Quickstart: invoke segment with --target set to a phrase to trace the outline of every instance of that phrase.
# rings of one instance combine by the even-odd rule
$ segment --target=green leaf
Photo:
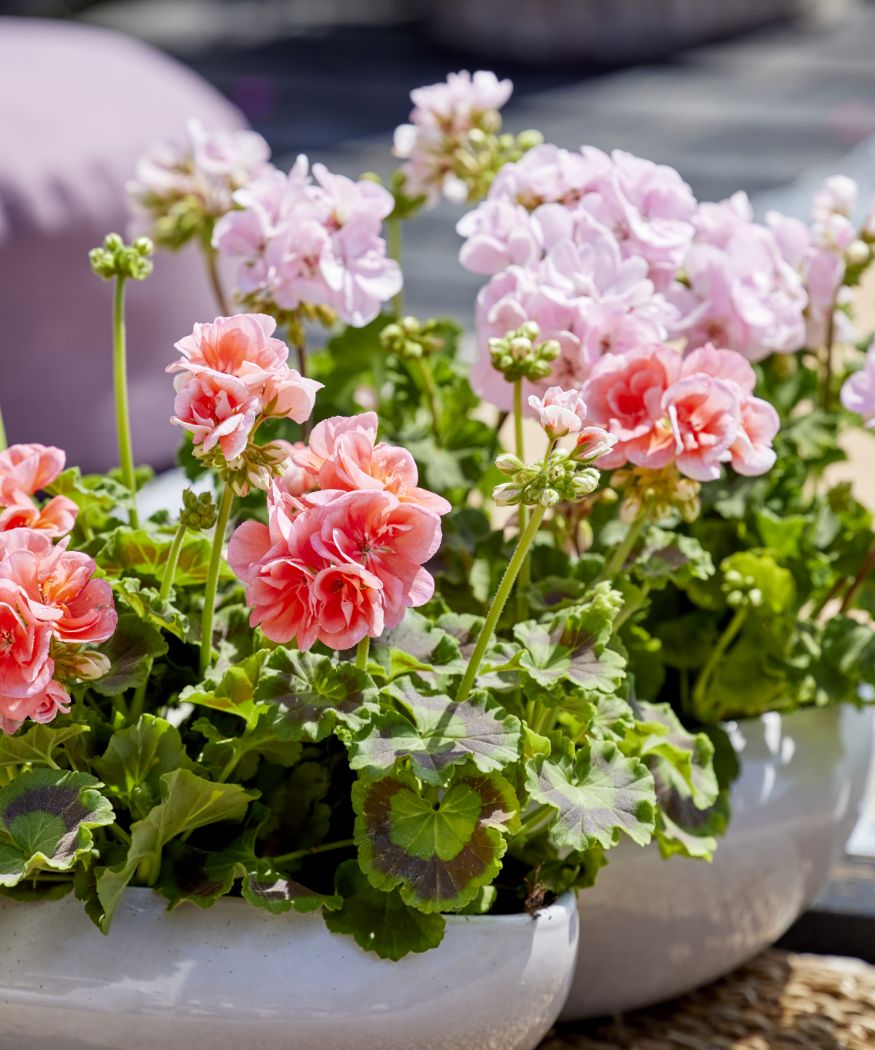
[[[20,774],[0,792],[0,885],[11,887],[39,870],[68,871],[81,859],[91,853],[93,846],[92,829],[112,824],[115,818],[111,803],[99,792],[100,782],[89,774],[46,769],[36,769]]]
[[[781,558],[799,557],[807,533],[813,523],[813,516],[800,514],[776,514],[767,507],[755,508],[754,515],[757,529],[763,544]]]
[[[81,724],[75,724],[64,726],[53,726],[42,724],[34,724],[23,733],[10,736],[0,734],[0,767],[24,765],[48,766],[56,769],[55,751],[69,741],[89,731],[89,727]]]
[[[517,830],[519,806],[511,784],[498,774],[456,776],[445,791],[426,797],[413,777],[397,775],[374,780],[359,780],[352,788],[352,801],[356,813],[355,832],[360,864],[374,888],[388,891],[397,887],[404,902],[427,913],[459,910],[475,899],[480,888],[491,883],[498,873],[506,847],[505,833]]]
[[[559,750],[548,759],[536,760],[528,778],[529,794],[534,801],[550,806],[556,811],[556,818],[550,828],[551,836],[558,847],[582,851],[598,846],[609,848],[617,844],[622,831],[640,846],[649,842],[654,831],[656,798],[652,775],[639,760],[625,757],[612,742],[597,742],[578,748],[576,755],[570,743],[558,740]]]
[[[272,653],[264,666],[255,694],[256,700],[275,705],[281,716],[289,739],[319,741],[330,735],[338,724],[355,733],[361,729],[367,717],[376,710],[377,690],[370,676],[349,663],[335,663],[330,657],[279,648]]]
[[[634,564],[634,575],[653,590],[665,587],[670,581],[682,589],[693,580],[705,580],[714,575],[715,570],[711,555],[697,539],[677,532],[672,532],[651,526],[645,534],[643,547]]]
[[[160,776],[160,803],[151,810],[145,818],[134,823],[131,828],[131,842],[125,862],[114,867],[101,869],[97,876],[97,893],[104,912],[100,926],[107,933],[124,890],[139,869],[147,884],[157,880],[160,870],[162,849],[174,838],[210,824],[242,820],[249,803],[256,795],[235,784],[222,784],[208,781],[183,768]]]
[[[186,640],[190,632],[189,617],[168,600],[160,598],[158,589],[145,586],[138,578],[126,576],[111,580],[114,593],[140,618],[156,628],[165,630],[181,640]]]
[[[119,617],[117,627],[112,637],[97,649],[110,660],[110,668],[105,676],[89,684],[93,690],[104,696],[115,696],[144,683],[149,675],[152,662],[166,654],[169,648],[159,631],[132,613],[122,613]]]
[[[346,861],[339,866],[336,873],[336,891],[343,901],[341,909],[325,914],[325,923],[332,932],[353,936],[360,947],[374,952],[382,958],[397,961],[411,952],[418,953],[437,947],[443,939],[446,922],[440,914],[426,914],[406,904],[397,890],[384,891],[374,888],[360,870],[356,861]]]
[[[705,809],[715,804],[719,791],[719,787],[713,766],[714,746],[705,733],[691,733],[686,730],[669,704],[637,702],[638,720],[634,731],[627,736],[627,742],[634,740],[636,757],[642,758],[653,772],[653,766],[649,759],[655,757],[667,763],[683,782],[696,808]]]
[[[676,856],[708,861],[712,859],[715,851],[719,848],[719,839],[725,832],[729,819],[728,793],[722,791],[715,805],[706,810],[699,810],[680,794],[672,795],[671,800],[661,805],[657,813],[655,836],[662,856],[666,859]]]
[[[423,616],[413,610],[408,610],[399,626],[387,632],[373,643],[370,656],[382,665],[389,681],[404,674],[416,671],[427,672],[438,668],[445,673],[462,672],[461,654],[458,641],[450,633],[431,623]]]
[[[445,782],[447,769],[469,762],[482,773],[496,772],[517,761],[520,755],[521,729],[519,720],[490,700],[485,692],[474,693],[467,701],[458,703],[443,695],[426,695],[413,679],[405,679],[384,691],[383,695],[394,699],[398,706],[374,716],[365,730],[355,738],[350,748],[350,764],[353,769],[368,770],[373,776],[392,770],[399,759],[408,758],[415,775],[427,783],[440,786]]]
[[[118,512],[127,512],[131,505],[131,497],[128,488],[118,481],[103,475],[82,475],[77,466],[63,471],[47,490],[52,495],[62,495],[72,500],[80,509],[76,525],[77,531],[86,535],[101,532]]]
[[[131,573],[160,582],[163,578],[164,570],[173,540],[173,533],[158,536],[146,530],[121,526],[109,533],[103,547],[95,557],[102,571],[111,576]],[[212,543],[207,537],[196,534],[187,533],[180,552],[174,576],[174,587],[197,586],[204,585],[207,579]],[[221,579],[234,579],[233,574],[226,564],[221,566]]]
[[[253,726],[266,706],[255,701],[255,692],[264,663],[270,654],[270,650],[260,650],[249,657],[230,667],[224,672],[217,683],[206,681],[196,686],[186,687],[179,696],[180,702],[186,702],[241,717],[248,725]]]
[[[187,755],[178,730],[166,720],[149,714],[143,714],[135,725],[115,731],[103,756],[93,761],[93,768],[105,783],[107,790],[121,801],[136,819],[144,817],[158,800],[161,776],[179,769],[195,769],[195,764]]]

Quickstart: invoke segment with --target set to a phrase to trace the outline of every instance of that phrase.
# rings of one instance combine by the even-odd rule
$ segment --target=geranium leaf
[[[705,810],[696,807],[689,796],[684,794],[684,788],[675,781],[675,789],[666,790],[665,785],[672,776],[670,766],[663,779],[661,767],[669,765],[661,760],[655,771],[660,804],[657,814],[655,836],[662,856],[667,859],[675,855],[695,859],[710,861],[728,824],[729,812],[728,792],[721,792],[713,805]]]
[[[243,818],[249,803],[256,795],[235,784],[216,783],[204,779],[185,769],[180,769],[160,776],[160,802],[143,819],[131,825],[131,843],[124,863],[101,869],[97,876],[97,894],[104,913],[100,924],[104,932],[108,931],[122,893],[139,867],[146,870],[147,878],[154,880],[159,876],[162,850],[174,838],[204,826],[225,821],[238,821]]]
[[[617,844],[622,831],[641,846],[650,841],[654,829],[656,798],[653,777],[639,760],[625,757],[612,742],[597,742],[578,748],[576,755],[569,742],[559,739],[555,753],[550,758],[537,760],[529,773],[528,788],[531,798],[554,809],[557,815],[549,830],[557,846],[583,852],[597,845],[607,849]]]
[[[97,564],[108,576],[115,576],[130,573],[160,582],[174,538],[172,534],[156,535],[146,530],[120,526],[107,535],[103,548],[96,555]],[[188,533],[183,541],[174,575],[174,587],[203,585],[207,578],[212,543],[206,536]],[[234,579],[233,575],[226,564],[219,567],[223,579]]]
[[[704,580],[714,575],[715,568],[710,554],[697,539],[677,532],[672,532],[651,526],[645,534],[643,546],[633,565],[635,577],[652,589],[663,589],[670,581],[682,589],[693,579]]]
[[[141,580],[134,577],[126,576],[111,580],[114,593],[121,598],[127,607],[152,626],[165,630],[182,640],[186,640],[190,632],[190,622],[188,616],[182,612],[169,600],[160,598],[158,590],[144,585]]]
[[[328,912],[336,911],[343,904],[339,895],[325,895],[312,890],[298,882],[274,871],[268,866],[261,865],[243,875],[241,894],[250,904],[268,911],[273,914],[279,914],[293,910],[304,914],[322,909]]]
[[[371,655],[385,669],[389,681],[406,673],[439,669],[445,673],[463,673],[459,644],[452,635],[429,622],[425,617],[413,610],[408,610],[399,626],[387,632],[372,645]]]
[[[58,747],[75,738],[89,731],[89,727],[81,724],[75,724],[64,726],[53,726],[42,724],[34,724],[23,733],[14,735],[0,735],[0,767],[25,765],[25,764],[55,767],[54,754]]]
[[[414,773],[426,783],[441,786],[449,768],[470,762],[482,773],[496,772],[518,760],[520,751],[521,732],[519,720],[488,699],[485,692],[474,693],[467,701],[458,703],[443,695],[429,695],[422,692],[413,679],[405,679],[386,689],[383,695],[395,699],[399,708],[385,710],[371,720],[368,726],[353,742],[350,748],[350,765],[355,769],[366,769],[375,774],[391,771],[398,759],[409,758]]]
[[[518,803],[511,784],[498,774],[482,775],[458,774],[440,796],[426,798],[414,777],[397,775],[357,781],[351,793],[356,814],[355,835],[360,864],[374,887],[388,891],[397,887],[404,902],[424,912],[459,911],[475,898],[481,886],[491,883],[500,869],[506,846],[505,833],[518,829]]]
[[[88,536],[95,533],[100,533],[118,511],[128,511],[131,505],[131,494],[126,485],[110,477],[101,475],[82,475],[78,467],[72,467],[62,472],[46,490],[51,495],[62,495],[72,500],[80,509],[76,525],[78,531]]]
[[[93,844],[92,829],[112,824],[115,818],[111,803],[99,792],[100,782],[89,774],[48,769],[35,769],[20,774],[9,784],[0,790],[0,886],[14,886],[22,879],[40,870],[69,871],[78,860],[91,852]]]
[[[152,662],[167,653],[168,647],[162,636],[161,632],[132,613],[122,613],[118,619],[118,624],[112,637],[98,648],[110,661],[110,669],[104,676],[89,684],[93,690],[105,696],[115,696],[144,683],[150,674]]]
[[[255,694],[256,700],[274,705],[280,713],[288,739],[319,741],[332,733],[339,723],[353,732],[361,729],[367,715],[376,711],[377,689],[370,676],[349,663],[335,663],[330,657],[278,648],[270,656],[264,666]]]
[[[685,785],[695,806],[702,810],[714,804],[720,791],[713,765],[714,746],[705,733],[691,733],[686,730],[669,704],[640,703],[636,704],[638,720],[634,729],[627,734],[627,743],[632,742],[635,755],[643,760],[653,772],[655,766],[649,759],[657,758],[669,765]]]
[[[427,914],[406,904],[397,890],[384,891],[373,887],[361,871],[356,861],[346,861],[339,866],[336,873],[336,892],[343,899],[340,909],[325,914],[326,925],[332,932],[351,935],[363,949],[373,951],[383,959],[397,960],[412,952],[423,952],[438,946],[442,942],[446,922],[440,914]]]
[[[144,816],[158,800],[160,776],[178,769],[195,769],[195,764],[186,753],[178,729],[164,719],[144,713],[135,725],[115,731],[103,756],[93,761],[93,768],[103,780],[108,791],[130,809],[135,819]]]
[[[269,650],[260,650],[226,669],[217,682],[207,681],[196,686],[187,687],[180,695],[180,702],[186,702],[237,716],[253,726],[259,714],[265,705],[259,705],[255,700],[255,691],[264,663],[270,654]]]

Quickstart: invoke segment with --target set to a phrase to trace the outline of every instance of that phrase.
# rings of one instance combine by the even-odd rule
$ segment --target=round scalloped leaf
[[[335,663],[330,657],[279,648],[273,652],[265,664],[255,694],[256,700],[276,705],[282,717],[282,723],[289,739],[319,741],[330,735],[339,724],[355,732],[362,728],[366,716],[376,711],[377,691],[373,681],[367,673],[348,663]]]
[[[657,790],[661,799],[660,780],[665,781],[668,790],[680,790],[683,796],[689,796],[697,809],[705,809],[713,805],[718,797],[719,787],[713,764],[714,746],[706,734],[687,732],[670,705],[638,702],[638,721],[631,735],[639,741],[635,753],[644,760],[653,773],[657,783]],[[657,774],[657,766],[665,774],[660,778]]]
[[[421,692],[414,680],[407,678],[386,690],[383,695],[393,698],[398,703],[399,710],[386,710],[375,716],[350,748],[350,763],[353,769],[366,769],[375,774],[389,772],[399,759],[409,758],[414,774],[426,783],[440,786],[445,782],[448,769],[470,761],[480,772],[487,773],[499,771],[516,762],[520,756],[521,728],[519,720],[488,699],[485,693],[474,693],[468,700],[458,703],[443,695],[428,695]]]
[[[0,791],[0,886],[14,886],[23,878],[38,870],[69,871],[83,855],[91,852],[93,844],[91,829],[112,824],[115,818],[111,804],[100,792],[101,782],[88,774],[48,769],[36,769],[23,773]]]
[[[636,759],[626,757],[611,742],[594,742],[578,749],[576,754],[568,741],[559,741],[558,752],[546,759],[537,760],[529,775],[528,789],[532,800],[553,807],[557,815],[549,829],[551,837],[558,847],[582,851],[598,846],[609,848],[617,843],[622,831],[641,846],[650,841],[654,830],[656,798],[653,778],[646,766]]]
[[[458,911],[474,900],[481,886],[490,884],[499,872],[506,847],[505,832],[513,832],[519,827],[519,805],[511,784],[498,774],[481,775],[458,775],[440,797],[425,797],[413,777],[390,776],[375,780],[361,780],[353,786],[353,805],[356,812],[355,837],[361,866],[374,887],[388,891],[397,888],[404,903],[428,913]]]

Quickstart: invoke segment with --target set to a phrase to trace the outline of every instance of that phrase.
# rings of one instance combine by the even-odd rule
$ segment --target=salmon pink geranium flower
[[[65,466],[65,453],[59,448],[37,444],[16,444],[0,452],[0,532],[22,527],[38,529],[53,537],[62,537],[72,531],[78,512],[78,506],[66,496],[54,496],[41,506],[34,499],[35,495],[55,481]]]

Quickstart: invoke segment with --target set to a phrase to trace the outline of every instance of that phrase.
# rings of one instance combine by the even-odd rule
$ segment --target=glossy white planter
[[[320,915],[269,916],[237,900],[222,899],[208,912],[185,906],[168,914],[161,899],[147,889],[128,891],[108,938],[96,931],[73,898],[36,904],[0,903],[0,1046],[5,1050],[27,1047],[62,1050],[410,1050],[533,1050],[554,1022],[566,996],[577,953],[578,919],[574,895],[568,894],[533,919],[527,915],[449,918],[441,947],[392,964],[358,948],[352,939],[328,933]]]
[[[578,967],[562,1018],[568,1020],[629,1011],[679,995],[729,972],[778,939],[819,894],[858,817],[872,757],[872,710],[843,705],[825,709],[807,709],[783,716],[773,713],[727,726],[742,763],[742,771],[732,790],[733,819],[712,864],[678,858],[663,862],[656,848],[618,847],[596,885],[580,894],[581,931]]]

